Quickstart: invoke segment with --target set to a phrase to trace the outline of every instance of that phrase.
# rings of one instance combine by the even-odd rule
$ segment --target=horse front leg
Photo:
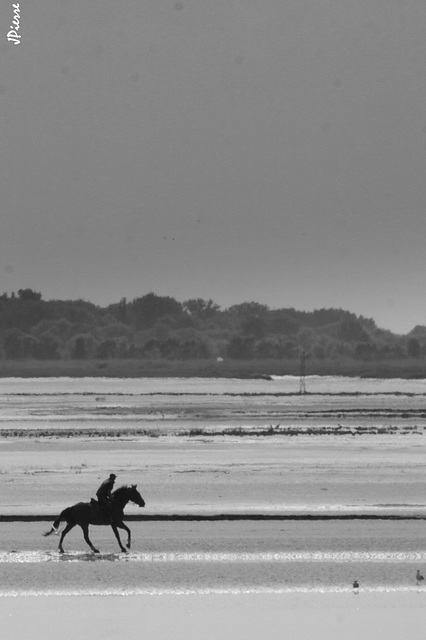
[[[99,550],[96,548],[94,546],[90,540],[89,538],[88,531],[89,530],[88,525],[84,525],[82,524],[80,525],[83,531],[84,540],[86,541],[86,542],[90,547],[94,553],[99,553]]]
[[[58,547],[59,551],[61,554],[65,552],[64,551],[62,544],[65,536],[75,525],[75,523],[68,523],[64,529],[61,535]]]
[[[117,523],[117,527],[118,527],[126,531],[128,536],[126,546],[129,550],[131,546],[131,530],[123,523],[125,522],[119,522],[121,523]]]
[[[111,524],[111,528],[112,528],[119,545],[122,552],[126,552],[126,550],[123,546],[119,535],[117,527],[124,528],[122,525],[113,523],[115,524]],[[130,544],[126,545],[129,546],[129,545]]]

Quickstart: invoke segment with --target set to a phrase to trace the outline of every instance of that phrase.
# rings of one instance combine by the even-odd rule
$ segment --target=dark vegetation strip
[[[301,395],[299,391],[289,392],[180,392],[165,391],[133,393],[135,392],[102,392],[98,391],[94,392],[77,391],[75,392],[12,392],[2,394],[2,397],[38,397],[95,396],[97,401],[102,401],[103,398],[111,396],[116,397],[151,397],[155,396],[188,397],[297,397]],[[370,392],[366,391],[342,392],[311,392],[307,391],[305,396],[336,397],[386,396],[409,397],[426,397],[426,392],[400,392],[396,391]]]
[[[0,429],[0,438],[27,438],[31,439],[38,438],[100,438],[109,440],[126,439],[141,437],[159,438],[167,436],[182,437],[207,437],[211,438],[224,436],[233,437],[261,437],[280,436],[284,437],[311,436],[346,436],[399,434],[400,435],[423,435],[426,427],[414,425],[406,426],[359,426],[343,427],[342,425],[326,427],[282,427],[279,425],[262,428],[231,427],[218,430],[207,429],[202,427],[194,427],[188,430],[184,430],[172,427],[166,430],[140,428],[119,429],[112,427],[108,429],[79,428],[71,429],[32,429],[10,428]]]
[[[218,521],[326,521],[349,520],[390,520],[395,521],[404,520],[426,520],[426,516],[387,514],[341,514],[337,515],[329,514],[299,514],[295,515],[291,514],[240,514],[231,513],[227,514],[213,514],[209,515],[193,514],[168,514],[146,515],[126,515],[124,519],[126,521],[149,522],[147,521],[159,522],[165,521],[170,522],[185,521],[192,522],[197,521],[201,522]],[[51,515],[0,515],[0,522],[42,522],[55,520],[58,514]]]
[[[283,375],[300,376],[300,360],[298,356],[291,358],[278,359],[274,358],[258,358],[251,360],[235,360],[228,357],[222,362],[210,359],[181,360],[134,358],[100,360],[100,359],[41,360],[20,358],[0,361],[0,377],[67,377],[77,378],[90,377],[113,378],[161,378],[176,377],[264,379],[273,375]],[[339,376],[384,379],[397,378],[411,380],[425,379],[425,361],[423,356],[418,358],[397,358],[378,361],[374,359],[369,361],[345,357],[335,358],[322,358],[308,357],[307,362],[307,371],[308,375]],[[353,350],[354,342],[350,341],[347,346]],[[406,337],[399,337],[405,345]]]

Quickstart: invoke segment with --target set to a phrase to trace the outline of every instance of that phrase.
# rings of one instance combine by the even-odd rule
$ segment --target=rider
[[[113,488],[116,477],[115,473],[111,473],[107,479],[101,484],[96,493],[98,500],[99,504],[105,508],[108,515],[112,521],[112,509],[111,492]]]

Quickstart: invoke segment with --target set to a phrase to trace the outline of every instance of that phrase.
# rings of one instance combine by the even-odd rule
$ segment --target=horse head
[[[137,489],[137,485],[135,484],[130,486],[128,496],[129,500],[133,502],[139,506],[139,507],[143,507],[145,506],[145,502],[141,495]]]

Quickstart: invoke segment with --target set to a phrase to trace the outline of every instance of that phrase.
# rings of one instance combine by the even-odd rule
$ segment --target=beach
[[[307,380],[316,393],[303,397],[292,391],[297,380],[276,381],[265,391],[265,381],[193,381],[123,381],[99,380],[21,381],[4,380],[0,405],[0,467],[3,489],[0,495],[0,561],[2,573],[0,619],[10,638],[41,638],[49,627],[64,637],[115,638],[122,633],[127,637],[180,638],[259,638],[261,633],[269,638],[346,637],[400,638],[424,623],[426,588],[416,582],[415,573],[426,569],[424,474],[424,384],[420,381],[378,381],[367,386],[347,379]],[[57,552],[58,537],[42,535],[64,507],[93,496],[99,483],[113,470],[120,484],[136,483],[147,505],[143,509],[130,504],[126,509],[133,545],[127,554],[120,553],[110,527],[91,527],[90,536],[102,553],[92,554],[77,527],[64,539],[65,555]],[[356,578],[360,584],[359,593],[351,587]]]

